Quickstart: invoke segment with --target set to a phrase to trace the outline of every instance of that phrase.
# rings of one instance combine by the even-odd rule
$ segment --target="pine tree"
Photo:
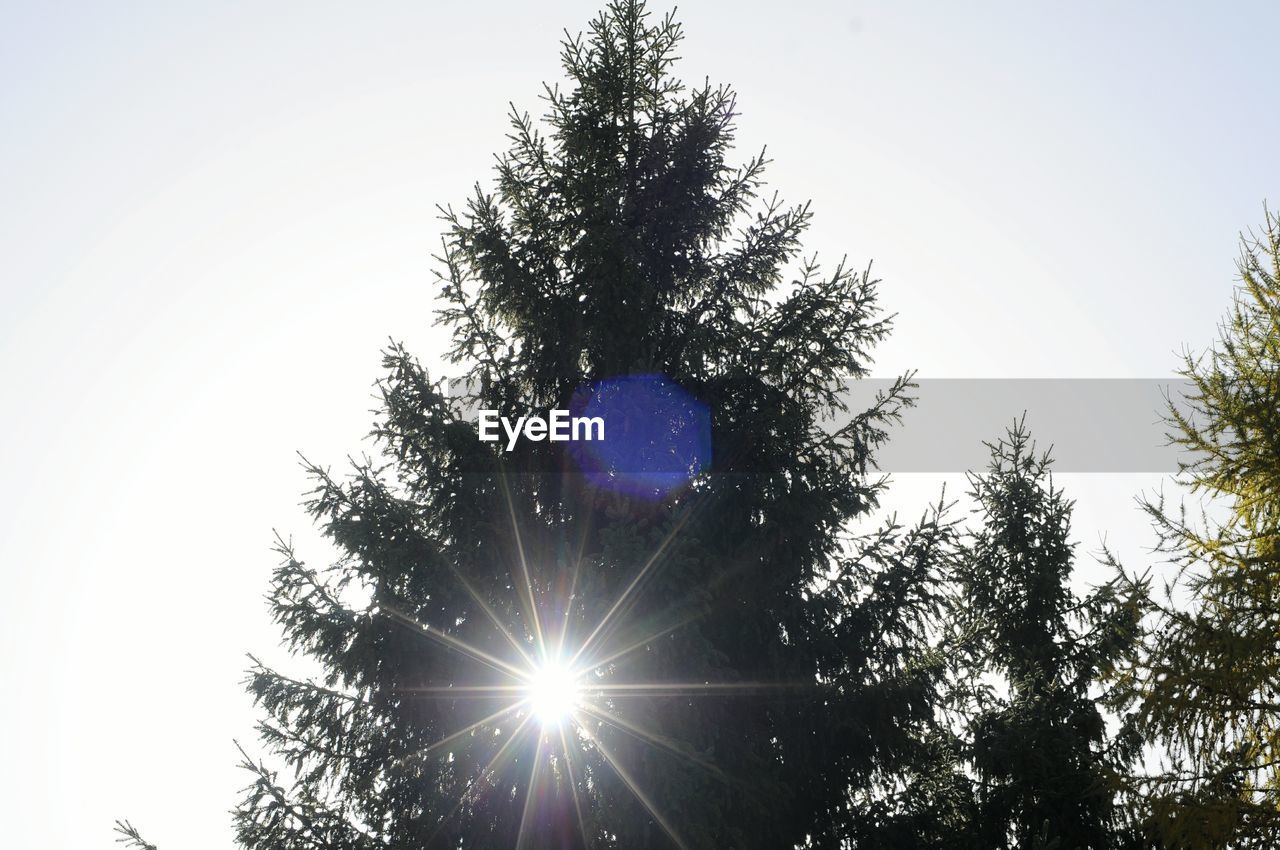
[[[1146,662],[1134,683],[1143,719],[1168,748],[1168,769],[1156,777],[1150,798],[1154,823],[1168,846],[1179,848],[1273,848],[1280,839],[1280,217],[1267,212],[1261,234],[1243,237],[1238,268],[1242,282],[1216,345],[1203,356],[1186,355],[1181,374],[1195,387],[1184,403],[1170,405],[1173,438],[1188,453],[1179,477],[1188,490],[1205,498],[1205,510],[1196,520],[1157,497],[1145,503],[1161,538],[1161,548],[1175,567]]]
[[[1136,650],[1145,603],[1141,591],[1113,581],[1080,598],[1069,586],[1075,557],[1070,535],[1072,504],[1053,483],[1048,453],[1038,456],[1022,421],[991,447],[991,462],[985,474],[969,477],[980,524],[957,557],[956,623],[965,648],[959,684],[968,701],[958,751],[974,782],[970,829],[953,846],[1031,850],[1099,850],[1138,845],[1122,798],[1129,767],[1139,753],[1140,739],[1128,725],[1109,734],[1106,711],[1107,683]]]
[[[639,3],[618,0],[562,48],[568,88],[546,87],[543,123],[517,111],[492,193],[478,189],[462,211],[445,209],[440,288],[463,393],[450,395],[400,346],[388,351],[375,436],[379,452],[342,478],[315,464],[308,508],[341,554],[328,568],[312,568],[283,541],[269,601],[291,647],[323,668],[314,682],[257,666],[248,685],[263,710],[264,761],[245,757],[255,780],[235,814],[240,844],[252,850],[411,848],[745,848],[925,846],[910,836],[939,836],[929,763],[938,663],[926,640],[938,607],[935,572],[948,530],[936,516],[854,540],[851,525],[874,508],[885,482],[868,471],[872,452],[907,399],[908,379],[835,430],[822,421],[842,412],[841,383],[865,375],[875,345],[888,331],[870,274],[800,256],[811,210],[762,197],[765,154],[731,167],[735,99],[725,86],[686,88],[671,74],[682,32],[673,19],[652,20]],[[524,441],[509,452],[481,441],[464,411],[476,407],[515,417],[533,410],[572,409],[627,395],[657,407],[631,467],[605,459],[586,476],[559,443]],[[711,445],[663,442],[704,418]]]

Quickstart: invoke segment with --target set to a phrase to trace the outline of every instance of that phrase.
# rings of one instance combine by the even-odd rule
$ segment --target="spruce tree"
[[[1267,211],[1261,233],[1243,237],[1238,265],[1241,283],[1216,345],[1202,356],[1187,354],[1180,374],[1194,387],[1188,399],[1170,406],[1172,437],[1187,452],[1179,480],[1191,493],[1204,497],[1204,512],[1197,517],[1156,497],[1145,502],[1174,570],[1144,666],[1136,671],[1134,693],[1144,721],[1166,746],[1169,759],[1150,787],[1151,818],[1167,846],[1179,848],[1273,848],[1280,842],[1280,218]]]
[[[1109,734],[1105,709],[1110,678],[1131,659],[1139,641],[1144,601],[1140,588],[1127,588],[1119,581],[1103,585],[1082,598],[1069,585],[1076,555],[1070,538],[1072,503],[1052,481],[1049,454],[1037,455],[1023,422],[1018,422],[991,449],[991,462],[985,473],[970,478],[979,524],[958,554],[955,621],[967,652],[959,656],[964,723],[958,753],[972,780],[973,793],[969,827],[954,845],[993,850],[1100,850],[1139,845],[1122,794],[1141,742],[1129,725]]]
[[[327,568],[311,567],[283,541],[269,602],[290,646],[324,670],[314,681],[256,666],[248,686],[263,710],[263,757],[245,758],[255,780],[235,814],[239,842],[250,850],[410,848],[837,848],[915,845],[914,835],[940,835],[929,791],[937,657],[928,653],[927,628],[937,614],[936,569],[947,528],[934,517],[855,539],[853,524],[875,507],[885,482],[869,470],[873,452],[906,399],[907,379],[836,429],[823,420],[843,413],[841,383],[865,375],[876,343],[889,331],[870,273],[801,254],[811,209],[763,195],[764,154],[731,165],[735,96],[724,86],[685,87],[671,74],[682,32],[673,18],[653,19],[638,2],[618,0],[562,48],[567,87],[546,87],[544,121],[516,111],[491,192],[478,188],[462,210],[445,209],[439,292],[462,392],[451,394],[398,345],[386,353],[375,454],[342,477],[314,464],[309,509],[340,554]],[[651,416],[632,417],[640,450],[589,469],[559,443],[524,441],[511,450],[477,440],[475,407],[515,417],[533,410],[576,409],[638,388]],[[692,421],[705,423],[709,446],[667,441]]]

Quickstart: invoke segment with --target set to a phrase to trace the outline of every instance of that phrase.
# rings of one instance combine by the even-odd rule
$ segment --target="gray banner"
[[[917,402],[902,411],[902,422],[888,426],[888,439],[874,454],[875,467],[884,472],[913,473],[953,473],[985,470],[990,456],[985,443],[999,440],[1014,421],[1023,417],[1039,452],[1051,449],[1054,471],[1076,473],[1176,473],[1182,449],[1170,444],[1165,418],[1171,401],[1188,416],[1191,410],[1185,400],[1192,388],[1190,382],[1178,379],[916,379],[908,392]],[[822,424],[829,432],[848,423],[852,416],[873,406],[878,393],[888,392],[895,382],[889,378],[850,381],[841,389],[849,412],[826,419]],[[620,472],[649,468],[626,451],[650,423],[647,418],[626,428],[609,416],[608,446],[625,450],[609,461]],[[449,390],[458,402],[457,411],[462,418],[476,424],[478,410],[459,382],[453,382]],[[679,451],[669,452],[655,442],[657,456],[668,454],[678,470],[685,463]],[[518,452],[509,459],[516,468],[523,462]],[[650,429],[662,435],[666,426]],[[493,444],[499,453],[504,447],[501,442]]]
[[[1040,451],[1052,448],[1053,470],[1061,472],[1176,473],[1181,450],[1169,444],[1167,415],[1169,400],[1188,413],[1185,399],[1192,385],[1181,379],[920,379],[916,380],[916,405],[903,412],[901,425],[889,429],[889,439],[875,454],[876,467],[887,472],[949,472],[982,471],[990,458],[984,442],[994,442],[1025,412],[1027,426]],[[848,383],[846,390],[850,412],[869,408],[878,392],[889,391],[891,380],[866,379]],[[849,418],[834,418],[827,427],[837,427]]]

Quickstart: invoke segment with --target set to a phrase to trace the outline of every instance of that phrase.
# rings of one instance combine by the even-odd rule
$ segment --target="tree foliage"
[[[1140,638],[1144,602],[1141,590],[1110,582],[1081,597],[1070,588],[1075,559],[1070,533],[1072,504],[1051,479],[1049,454],[1037,455],[1022,421],[991,447],[991,464],[984,474],[969,477],[979,523],[958,555],[955,622],[961,639],[962,744],[959,750],[972,782],[972,806],[963,846],[1031,850],[1100,850],[1130,846],[1138,838],[1126,816],[1124,795],[1129,768],[1138,755],[1141,739],[1130,726],[1108,729],[1107,693],[1114,673],[1132,658]]]
[[[266,716],[260,727],[267,763],[245,756],[255,779],[236,815],[239,842],[251,850],[464,847],[762,848],[871,846],[930,815],[903,790],[930,781],[925,764],[938,665],[928,652],[927,625],[939,613],[935,569],[947,529],[936,518],[852,540],[849,525],[875,506],[884,483],[867,472],[872,452],[906,400],[907,379],[838,429],[823,428],[823,417],[842,412],[841,383],[865,374],[875,345],[888,331],[870,274],[800,253],[811,210],[763,195],[764,153],[731,166],[735,96],[724,86],[686,88],[671,73],[682,31],[671,17],[655,21],[638,3],[618,0],[562,49],[567,88],[546,87],[544,120],[513,112],[509,150],[498,158],[495,187],[444,213],[447,230],[439,257],[443,323],[467,393],[450,396],[399,346],[387,352],[375,438],[380,452],[342,478],[315,464],[308,508],[341,555],[329,567],[314,569],[282,541],[269,604],[290,645],[324,669],[316,682],[256,666],[249,687]],[[711,411],[712,463],[674,493],[634,492],[576,475],[558,444],[527,442],[506,455],[477,440],[467,404],[516,416],[534,409],[571,407],[577,394],[605,379],[656,374],[681,386]],[[584,666],[594,697],[569,730],[542,729],[501,690],[562,652]]]
[[[432,376],[399,344],[385,351],[371,453],[340,474],[308,461],[307,509],[336,554],[317,568],[282,538],[267,600],[287,644],[317,675],[290,674],[255,662],[246,683],[262,714],[258,751],[240,750],[251,781],[233,815],[239,844],[249,850],[543,850],[1016,848],[1020,850],[1269,847],[1280,825],[1280,609],[1276,594],[1280,546],[1280,222],[1269,214],[1263,237],[1245,242],[1242,289],[1218,347],[1185,367],[1197,390],[1195,415],[1172,414],[1180,442],[1198,455],[1183,477],[1226,509],[1198,525],[1149,503],[1191,605],[1165,604],[1139,658],[1147,585],[1114,582],[1081,597],[1072,591],[1071,507],[1020,424],[993,447],[990,469],[970,481],[980,524],[965,539],[941,502],[914,524],[864,527],[885,493],[873,457],[910,398],[906,375],[867,410],[846,410],[843,383],[863,377],[889,330],[869,268],[822,263],[802,245],[812,213],[765,190],[766,153],[734,163],[735,94],[723,85],[686,86],[673,75],[682,29],[631,0],[615,0],[560,53],[566,84],[545,86],[541,118],[516,110],[489,189],[479,185],[461,208],[444,207],[437,284],[452,380]],[[707,419],[711,449],[672,487],[615,467],[579,475],[579,458],[549,440],[505,447],[477,440],[476,408],[508,416],[580,406],[584,397],[632,379],[678,389]],[[541,670],[571,675],[577,687],[568,721],[536,717],[528,699]],[[1131,768],[1152,735],[1170,750],[1170,769],[1143,785]],[[127,847],[154,850],[126,820],[116,828]]]
[[[1185,403],[1169,407],[1174,440],[1188,452],[1179,477],[1189,491],[1204,498],[1198,518],[1157,498],[1145,503],[1160,535],[1162,549],[1176,567],[1145,666],[1136,672],[1134,688],[1144,721],[1166,743],[1171,759],[1153,786],[1151,817],[1169,846],[1193,848],[1273,848],[1280,831],[1280,218],[1268,212],[1261,233],[1243,238],[1238,266],[1241,283],[1216,345],[1202,356],[1187,355],[1181,373],[1195,389]]]

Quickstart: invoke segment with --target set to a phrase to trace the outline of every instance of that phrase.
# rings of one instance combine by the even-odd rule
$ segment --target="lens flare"
[[[528,696],[533,713],[544,727],[558,726],[568,718],[577,706],[580,695],[580,687],[576,677],[561,662],[551,661],[538,668],[533,674],[529,683]]]
[[[751,697],[768,692],[812,689],[814,682],[743,682],[620,680],[618,674],[630,659],[698,618],[697,606],[676,606],[643,625],[635,620],[636,603],[653,574],[668,561],[668,550],[692,514],[695,502],[688,502],[644,561],[633,566],[633,575],[594,624],[573,622],[581,554],[564,583],[535,582],[507,478],[499,477],[510,515],[516,557],[507,588],[513,596],[508,602],[487,597],[455,567],[452,573],[494,630],[493,640],[480,646],[382,602],[375,610],[413,633],[457,652],[470,662],[502,677],[490,683],[430,682],[403,690],[420,698],[473,699],[495,703],[496,711],[462,728],[451,730],[413,755],[442,754],[452,762],[454,746],[468,747],[481,729],[490,730],[496,751],[470,778],[458,800],[438,820],[429,846],[468,804],[499,783],[514,782],[524,785],[527,795],[515,847],[526,847],[531,833],[549,822],[536,808],[559,796],[558,783],[567,781],[584,847],[592,844],[584,808],[603,771],[611,771],[679,850],[689,850],[671,819],[626,762],[628,751],[613,745],[621,736],[675,756],[721,781],[735,782],[701,753],[661,729],[632,716],[627,706],[634,700]],[[530,762],[528,772],[517,779],[505,774],[519,761]]]

